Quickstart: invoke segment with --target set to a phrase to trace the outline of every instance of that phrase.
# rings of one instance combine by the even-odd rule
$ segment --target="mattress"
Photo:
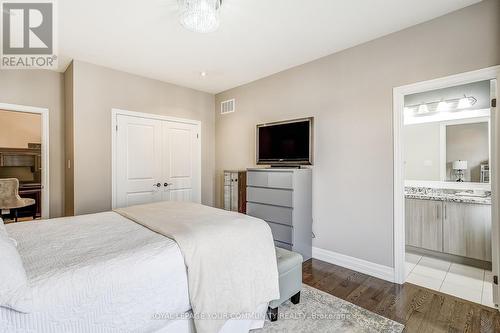
[[[153,332],[168,326],[170,320],[174,323],[176,318],[164,314],[183,314],[190,310],[186,270],[180,250],[174,241],[151,231],[113,212],[31,222],[25,222],[6,225],[9,235],[18,241],[18,249],[23,261],[29,281],[34,291],[35,309],[32,313],[22,314],[12,310],[0,307],[0,332]]]

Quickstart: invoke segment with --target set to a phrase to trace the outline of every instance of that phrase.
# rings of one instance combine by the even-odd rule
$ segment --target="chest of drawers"
[[[311,258],[312,246],[312,169],[289,169],[273,168],[271,169],[247,169],[247,214],[265,220],[271,228],[276,246],[284,248],[301,253],[306,261]]]

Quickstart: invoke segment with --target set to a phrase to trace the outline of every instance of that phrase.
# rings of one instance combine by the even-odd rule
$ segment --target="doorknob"
[[[171,183],[164,183],[164,186],[167,187],[170,185],[174,185]]]
[[[157,188],[161,187],[161,183],[156,183],[158,184],[154,184],[153,187],[159,187]]]

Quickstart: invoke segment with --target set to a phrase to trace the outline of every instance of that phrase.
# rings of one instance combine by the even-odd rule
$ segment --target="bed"
[[[193,321],[189,315],[191,310],[186,266],[178,244],[173,240],[150,230],[115,212],[106,212],[95,214],[5,225],[9,236],[17,241],[17,248],[22,260],[30,284],[33,290],[34,310],[25,314],[0,306],[0,332],[195,332]],[[268,303],[262,303],[254,310],[258,316],[243,320],[228,320],[219,332],[246,332],[252,329],[262,327]]]

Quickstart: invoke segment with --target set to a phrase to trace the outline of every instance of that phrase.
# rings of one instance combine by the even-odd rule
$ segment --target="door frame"
[[[404,96],[438,89],[480,81],[496,79],[500,70],[500,65],[486,68],[431,80],[414,83],[393,88],[393,157],[394,161],[393,196],[393,217],[394,223],[393,228],[394,282],[400,284],[405,283],[405,232],[404,159],[403,143],[404,113]],[[492,171],[490,182],[492,193],[492,234],[495,230],[499,230],[497,190],[494,176]],[[496,157],[494,153],[497,148],[497,144],[496,140],[491,140],[491,145],[490,149],[493,154],[490,162],[492,170],[496,173],[497,169]],[[495,117],[494,112],[491,112],[491,136],[495,138],[496,130]],[[496,245],[493,244],[500,237],[492,237],[492,244],[494,250]],[[493,257],[493,267],[495,267],[494,259]]]
[[[48,219],[50,216],[50,202],[49,160],[49,109],[45,108],[7,103],[0,103],[0,110],[15,112],[29,113],[41,115],[41,156],[42,160],[41,181],[41,198],[42,219]]]
[[[198,183],[195,186],[201,198],[201,146],[202,142],[201,121],[197,120],[187,119],[141,112],[125,110],[124,109],[112,108],[111,111],[111,135],[112,149],[111,153],[112,169],[112,209],[116,208],[117,193],[116,189],[117,183],[116,179],[117,173],[117,164],[116,160],[117,148],[117,118],[119,115],[150,119],[167,121],[181,123],[196,125],[198,129],[199,139],[197,148],[199,164],[197,172]]]

